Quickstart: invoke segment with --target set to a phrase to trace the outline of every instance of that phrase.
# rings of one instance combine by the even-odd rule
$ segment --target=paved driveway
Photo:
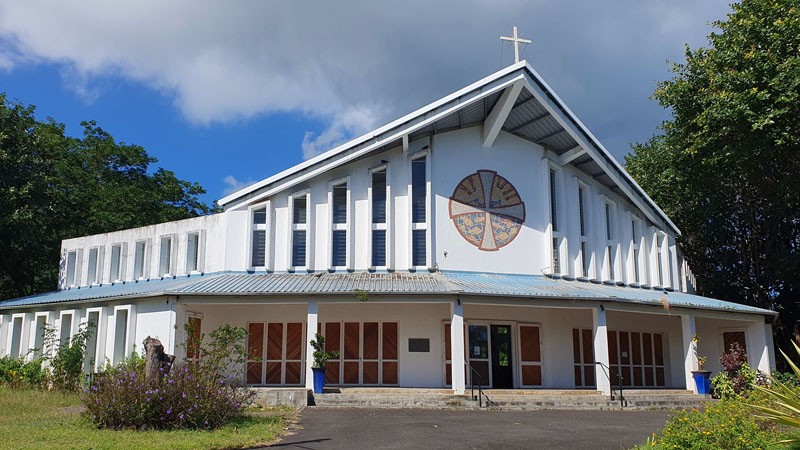
[[[295,432],[271,447],[279,448],[300,449],[411,448],[504,448],[581,449],[613,449],[628,448],[645,440],[652,433],[663,427],[669,413],[662,411],[484,411],[325,409],[308,408],[301,413]]]

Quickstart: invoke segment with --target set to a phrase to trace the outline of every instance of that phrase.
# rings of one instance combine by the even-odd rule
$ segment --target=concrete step
[[[398,392],[394,394],[367,392],[356,393],[349,392],[339,394],[335,393],[315,394],[308,404],[315,407],[342,408],[422,408],[445,409],[479,409],[479,402],[468,395],[458,395],[435,393],[420,395],[414,395],[404,392]],[[620,409],[620,399],[612,400],[608,397],[596,393],[592,395],[516,395],[505,393],[492,396],[487,394],[490,402],[484,397],[481,403],[490,409],[499,410],[568,409]],[[670,395],[651,395],[635,394],[630,397],[626,396],[625,409],[669,409],[698,408],[711,399],[706,396]]]

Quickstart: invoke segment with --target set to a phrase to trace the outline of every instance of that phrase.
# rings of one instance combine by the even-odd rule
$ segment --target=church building
[[[221,199],[219,214],[62,241],[60,283],[57,291],[0,302],[0,354],[23,356],[42,345],[44,324],[52,324],[66,341],[85,323],[97,325],[88,343],[87,371],[124,360],[148,335],[161,340],[167,352],[184,359],[184,325],[189,323],[205,334],[224,324],[246,327],[248,358],[239,373],[250,386],[312,386],[309,342],[318,331],[341,357],[327,363],[326,381],[329,386],[369,386],[450,389],[459,395],[473,383],[500,389],[583,389],[607,393],[619,382],[630,388],[695,390],[691,371],[697,370],[698,355],[708,357],[707,370],[720,372],[719,357],[734,341],[743,345],[751,366],[769,374],[774,358],[771,326],[776,312],[693,294],[693,277],[676,241],[680,231],[527,62],[521,61],[353,140]]]

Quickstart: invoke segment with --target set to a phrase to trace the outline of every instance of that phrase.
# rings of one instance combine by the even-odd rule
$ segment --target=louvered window
[[[308,194],[304,194],[299,196],[291,198],[292,205],[291,260],[291,267],[304,267],[308,264],[307,257],[307,248],[308,218],[307,210],[308,208]]]
[[[370,191],[371,199],[371,267],[383,267],[387,266],[387,256],[386,252],[387,246],[387,232],[388,228],[387,209],[387,170],[385,166],[375,170],[371,174],[371,187]]]
[[[267,226],[267,206],[263,206],[252,210],[252,222],[251,227],[252,231],[251,242],[251,267],[266,267]]]
[[[348,241],[349,209],[349,200],[348,185],[347,181],[343,181],[331,186],[329,196],[331,211],[330,268],[348,267]]]

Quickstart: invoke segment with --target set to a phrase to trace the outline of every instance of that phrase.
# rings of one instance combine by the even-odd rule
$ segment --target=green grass
[[[213,431],[167,431],[99,430],[81,416],[79,396],[71,393],[53,392],[43,392],[32,390],[16,390],[0,387],[0,448],[27,449],[56,448],[87,449],[213,449],[248,448],[273,442],[281,435],[291,414],[291,410],[286,409],[251,413],[248,417]]]

